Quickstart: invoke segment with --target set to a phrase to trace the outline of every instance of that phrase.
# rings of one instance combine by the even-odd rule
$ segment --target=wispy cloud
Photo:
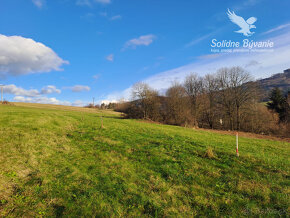
[[[185,47],[190,47],[195,45],[205,40],[206,39],[208,39],[211,35],[212,37],[213,33],[210,33],[205,35],[198,37],[200,38],[193,39],[192,41],[185,45]]]
[[[108,16],[107,12],[100,12],[99,15],[103,17],[107,17]]]
[[[44,6],[45,2],[45,0],[32,0],[33,4],[39,8],[42,8]]]
[[[117,15],[113,16],[109,19],[113,21],[114,20],[118,20],[122,18],[122,16],[120,15]]]
[[[106,59],[107,60],[111,62],[115,61],[114,60],[114,54],[111,54],[107,56]]]
[[[95,20],[95,16],[96,17],[94,13],[86,13],[85,15],[81,16],[81,19],[91,22]]]
[[[100,12],[99,15],[106,18],[111,21],[122,19],[122,16],[120,15],[109,16],[107,12]]]
[[[284,28],[290,27],[290,23],[286,23],[288,24],[284,24],[277,27],[271,29],[263,33],[263,34],[267,34],[281,30],[286,29]]]
[[[132,39],[126,42],[124,46],[124,49],[128,48],[135,49],[136,49],[137,46],[149,46],[152,42],[153,44],[154,39],[156,39],[156,36],[152,34],[148,34],[150,35],[144,35],[137,38]]]
[[[226,54],[222,54],[218,55],[214,54],[210,54],[197,59],[193,62],[189,64],[173,69],[162,72],[149,77],[143,81],[150,85],[153,88],[157,90],[166,90],[175,80],[182,82],[187,75],[192,72],[195,72],[202,76],[208,73],[213,73],[222,67],[241,66],[250,72],[251,72],[254,78],[264,78],[276,73],[283,72],[283,70],[290,68],[290,64],[289,60],[290,54],[290,31],[271,38],[267,38],[264,40],[272,40],[274,43],[274,50],[271,52],[261,52]],[[121,99],[123,96],[126,100],[130,98],[130,87],[122,91],[116,92],[109,95],[105,98],[111,100]]]
[[[76,3],[76,5],[82,6],[86,6],[91,7],[93,6],[93,3],[109,4],[111,3],[111,0],[77,0]]]
[[[202,60],[214,59],[219,57],[223,54],[217,53],[213,54],[211,54],[203,55],[199,56],[198,58]]]
[[[111,3],[111,0],[94,0],[95,2],[100,3],[107,4]]]
[[[76,3],[76,5],[83,6],[87,6],[91,7],[92,5],[90,0],[77,0]]]
[[[242,1],[240,4],[240,2],[236,5],[235,5],[231,8],[233,8],[233,10],[237,11],[246,9],[250,7],[252,7],[262,2],[264,0],[244,0],[246,1]]]
[[[90,87],[89,86],[79,85],[74,85],[76,86],[68,87],[64,87],[64,89],[69,89],[73,91],[73,92],[77,92],[90,91]]]
[[[193,46],[200,43],[205,40],[211,37],[212,36],[214,36],[224,30],[224,27],[220,27],[222,28],[219,28],[212,32],[198,37],[198,38],[193,39],[193,40],[185,45],[186,48]]]
[[[243,66],[246,68],[247,68],[259,65],[260,64],[262,64],[255,60],[251,60]]]
[[[261,2],[263,0],[245,0],[247,1],[243,1],[242,6],[243,7],[249,7],[254,6]]]
[[[100,78],[100,74],[95,74],[97,75],[93,75],[93,79],[96,80],[98,80]]]
[[[157,74],[144,80],[154,88],[158,89],[167,88],[170,86],[171,82],[175,80],[183,80],[188,73],[192,72],[196,72],[202,75],[215,72],[219,68],[227,66],[243,66],[252,73],[255,78],[270,76],[271,74],[281,72],[286,69],[290,67],[289,59],[290,53],[290,32],[271,39],[275,42],[275,47],[273,52],[266,52],[258,53],[260,52],[233,54],[225,54],[216,56],[215,54],[209,56],[205,59],[196,61],[190,64],[174,69]]]

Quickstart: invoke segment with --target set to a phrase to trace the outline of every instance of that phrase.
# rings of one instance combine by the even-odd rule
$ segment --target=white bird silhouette
[[[251,17],[245,21],[243,17],[239,16],[238,16],[233,12],[231,12],[228,8],[228,10],[227,14],[230,20],[241,28],[239,31],[235,31],[235,32],[243,34],[243,35],[248,37],[254,34],[256,32],[251,32],[250,29],[255,28],[256,28],[256,26],[252,24],[254,23],[258,20],[257,19],[256,17]]]

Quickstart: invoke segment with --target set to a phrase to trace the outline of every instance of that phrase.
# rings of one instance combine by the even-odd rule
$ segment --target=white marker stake
[[[238,132],[236,132],[236,154],[239,158],[238,144]]]

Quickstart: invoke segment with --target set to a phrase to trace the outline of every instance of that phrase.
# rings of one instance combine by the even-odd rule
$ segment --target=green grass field
[[[289,215],[289,142],[240,137],[240,157],[235,156],[235,136],[213,132],[121,119],[117,113],[82,109],[73,111],[68,107],[52,107],[48,109],[40,105],[19,104],[16,106],[8,106],[0,105],[0,217],[29,217],[33,216],[46,217],[137,217],[141,216],[148,217],[225,216],[229,217],[246,216],[256,216],[267,217],[280,216],[285,217]],[[100,128],[102,114],[104,118],[104,129]]]

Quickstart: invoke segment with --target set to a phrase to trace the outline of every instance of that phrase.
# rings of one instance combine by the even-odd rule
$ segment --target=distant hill
[[[268,78],[262,79],[257,81],[261,88],[266,91],[265,93],[265,97],[268,96],[269,91],[277,87],[281,89],[285,95],[289,90],[290,92],[290,69],[288,69],[281,73],[275,74]]]

